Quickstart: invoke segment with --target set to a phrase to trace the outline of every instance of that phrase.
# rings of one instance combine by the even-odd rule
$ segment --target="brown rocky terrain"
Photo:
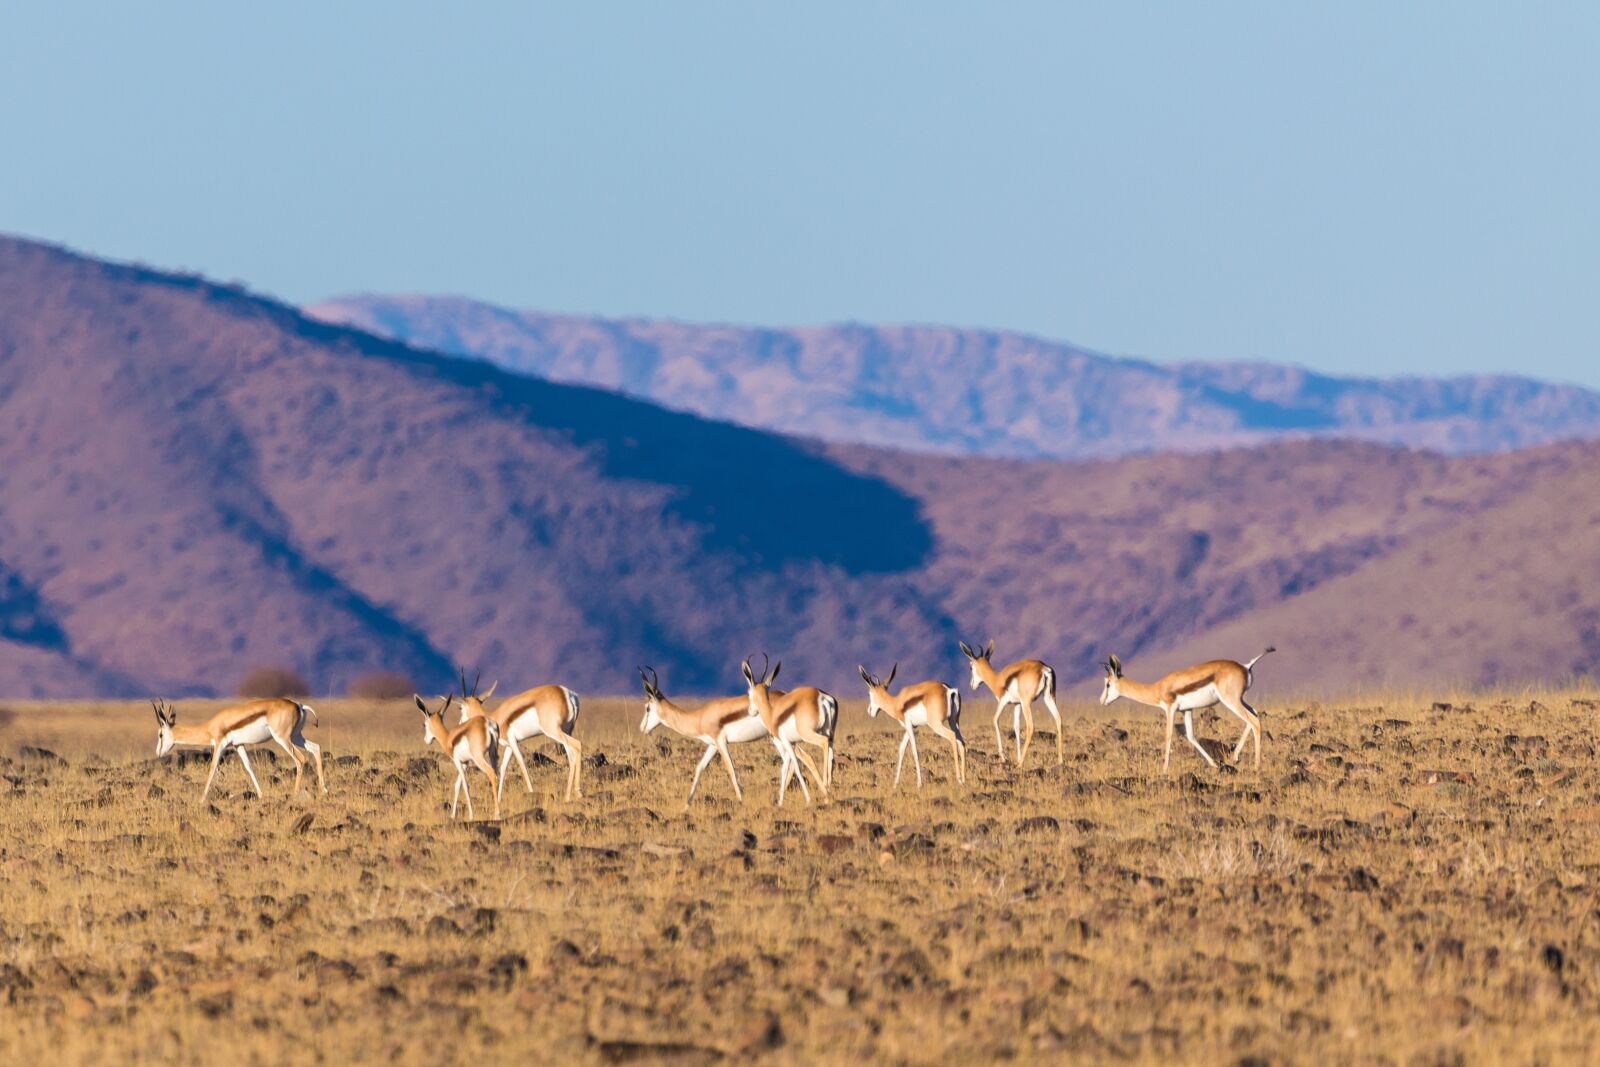
[[[1592,671],[1596,650],[1597,444],[1566,444],[1500,455],[1456,457],[1356,442],[1291,441],[1199,454],[1163,454],[1089,463],[946,457],[812,442],[706,420],[600,390],[547,382],[312,320],[291,308],[201,279],[100,262],[23,240],[0,240],[0,692],[18,696],[227,692],[250,667],[282,662],[326,693],[373,669],[401,670],[431,689],[463,662],[516,686],[554,678],[591,693],[631,688],[634,663],[651,662],[681,691],[725,691],[737,683],[737,657],[762,647],[784,658],[793,677],[845,687],[859,662],[951,679],[964,672],[954,638],[997,638],[1002,656],[1039,655],[1057,664],[1063,681],[1087,678],[1104,652],[1116,650],[1142,675],[1202,654],[1248,656],[1270,641],[1282,650],[1261,669],[1261,686],[1341,686],[1402,677],[1416,685],[1513,682]]]
[[[1163,775],[1157,724],[1130,707],[1102,713],[1068,705],[1067,766],[1033,755],[1025,771],[997,763],[980,721],[969,723],[968,785],[951,782],[949,758],[924,734],[925,789],[892,787],[897,738],[853,701],[846,707],[833,801],[774,807],[775,756],[764,744],[734,746],[746,802],[736,804],[726,777],[708,775],[691,809],[683,804],[698,744],[637,731],[638,702],[595,700],[585,707],[586,799],[566,804],[548,740],[531,746],[533,795],[514,776],[499,823],[487,820],[485,787],[474,781],[481,822],[449,821],[450,770],[438,751],[420,748],[414,710],[327,702],[317,735],[328,748],[329,795],[291,797],[292,771],[265,750],[255,758],[265,797],[257,800],[231,757],[204,804],[205,757],[148,759],[154,728],[148,705],[35,706],[0,736],[0,795],[8,828],[0,871],[0,1060],[9,1063],[278,1063],[309,1052],[337,1063],[995,1063],[1585,1063],[1600,1037],[1600,945],[1595,932],[1600,845],[1592,698],[1541,691],[1538,700],[1282,705],[1268,724],[1262,767],[1210,772],[1185,745]],[[1201,734],[1214,751],[1233,741],[1232,725],[1201,717]]]

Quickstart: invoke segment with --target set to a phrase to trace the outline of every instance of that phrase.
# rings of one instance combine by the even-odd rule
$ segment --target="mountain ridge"
[[[865,323],[773,328],[547,314],[509,309],[458,297],[364,295],[311,304],[308,314],[437,350],[489,360],[520,372],[614,390],[711,418],[826,440],[956,454],[1078,459],[1247,445],[1290,436],[1348,437],[1459,454],[1506,450],[1566,439],[1600,437],[1600,392],[1512,375],[1342,377],[1284,364],[1215,361],[1167,364],[1131,357],[1106,356],[1075,345],[1011,331]]]

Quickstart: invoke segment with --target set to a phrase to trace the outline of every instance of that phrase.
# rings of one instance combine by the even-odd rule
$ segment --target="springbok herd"
[[[748,658],[741,663],[746,692],[687,710],[664,696],[654,669],[639,667],[645,696],[644,734],[662,725],[706,745],[691,782],[688,800],[691,804],[705,768],[720,755],[739,800],[744,800],[727,745],[769,738],[780,756],[778,803],[781,807],[789,780],[795,778],[808,804],[811,796],[802,765],[824,798],[832,784],[839,706],[837,698],[812,686],[783,691],[772,686],[781,668],[764,654],[759,672]],[[480,694],[461,672],[461,694],[448,693],[432,711],[420,696],[412,697],[424,720],[424,746],[437,741],[457,769],[451,808],[452,820],[465,793],[469,818],[474,817],[467,771],[475,765],[489,781],[497,819],[507,771],[514,756],[530,793],[534,790],[520,742],[545,735],[565,749],[568,765],[565,798],[581,798],[582,745],[573,734],[581,707],[577,694],[561,685],[542,685],[503,699],[491,710],[485,705],[499,683]],[[274,742],[295,764],[294,794],[300,791],[305,763],[313,763],[321,792],[327,793],[320,747],[302,735],[307,720],[319,721],[310,705],[277,697],[225,708],[200,726],[178,726],[174,709],[166,701],[152,700],[158,722],[157,757],[179,746],[211,748],[212,760],[202,799],[208,795],[225,753],[236,752],[258,796],[262,793],[248,756],[249,746]],[[1102,706],[1122,697],[1159,708],[1167,715],[1163,770],[1169,770],[1176,717],[1182,714],[1185,737],[1210,767],[1217,764],[1194,737],[1193,711],[1220,705],[1238,717],[1245,727],[1233,752],[1235,762],[1253,737],[1255,767],[1261,763],[1260,719],[1243,696],[1253,682],[1253,665],[1274,649],[1269,647],[1248,662],[1213,660],[1170,673],[1150,684],[1127,679],[1116,654],[1106,659]],[[957,783],[966,781],[966,744],[960,728],[961,701],[958,689],[936,679],[908,685],[891,694],[897,664],[884,679],[857,667],[868,689],[868,715],[883,713],[903,727],[894,781],[898,788],[907,748],[911,751],[919,790],[923,774],[914,731],[923,726],[950,745]],[[1039,660],[1021,660],[999,668],[993,665],[994,641],[980,648],[959,643],[971,669],[971,688],[987,687],[997,698],[993,721],[999,759],[1007,758],[1000,718],[1010,705],[1017,765],[1024,765],[1033,735],[1033,701],[1041,699],[1055,721],[1057,765],[1064,763],[1062,717],[1056,701],[1056,671]],[[803,742],[820,750],[821,768],[799,744]],[[453,703],[460,717],[453,727],[444,720]]]

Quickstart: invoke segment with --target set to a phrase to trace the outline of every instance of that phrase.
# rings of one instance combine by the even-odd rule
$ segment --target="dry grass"
[[[1,729],[0,1062],[278,1062],[313,1053],[330,1062],[435,1063],[479,1058],[612,1062],[646,1058],[691,1063],[756,1052],[779,1061],[971,1062],[1037,1054],[1060,1060],[1422,1062],[1584,1060],[1599,1039],[1600,806],[1592,702],[1548,692],[1538,698],[1437,709],[1427,702],[1267,708],[1263,771],[1210,773],[1184,748],[1163,777],[1155,715],[1123,705],[1114,718],[1072,709],[1063,769],[1043,734],[1024,774],[997,766],[984,705],[966,709],[974,781],[963,791],[950,782],[948,752],[924,740],[928,788],[890,793],[895,741],[848,707],[834,803],[773,809],[775,759],[759,745],[735,750],[749,802],[735,805],[724,774],[711,767],[692,813],[682,803],[698,748],[665,733],[637,736],[638,702],[588,700],[579,731],[603,763],[586,771],[587,800],[563,805],[559,770],[539,763],[533,797],[514,779],[500,824],[450,825],[444,761],[401,707],[319,701],[332,796],[289,800],[284,765],[258,761],[269,799],[246,798],[237,762],[226,764],[211,804],[197,802],[205,766],[153,761],[153,718],[144,706],[21,707]],[[1202,732],[1231,746],[1234,726],[1205,718]],[[20,755],[24,743],[54,748],[67,762]]]

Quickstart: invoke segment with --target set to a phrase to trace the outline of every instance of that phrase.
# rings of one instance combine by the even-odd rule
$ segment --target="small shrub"
[[[291,669],[279,666],[266,666],[251,670],[239,682],[236,692],[237,696],[255,698],[302,697],[309,696],[309,686],[301,676]]]
[[[347,695],[353,698],[371,700],[392,700],[409,698],[416,690],[412,680],[404,674],[391,671],[372,671],[364,674],[354,679],[348,686]]]

